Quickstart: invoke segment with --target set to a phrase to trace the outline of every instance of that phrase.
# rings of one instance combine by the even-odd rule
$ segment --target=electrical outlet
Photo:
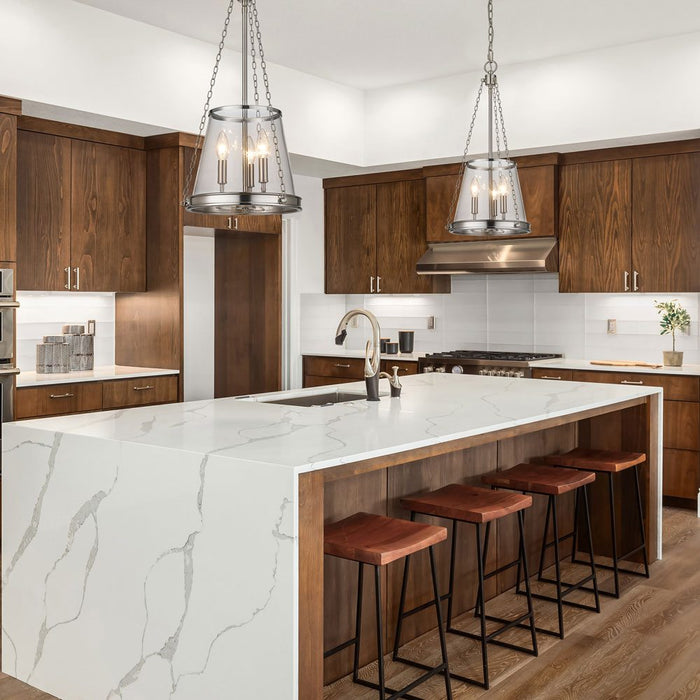
[[[607,333],[610,334],[616,334],[617,332],[617,324],[616,319],[608,319],[607,322]]]

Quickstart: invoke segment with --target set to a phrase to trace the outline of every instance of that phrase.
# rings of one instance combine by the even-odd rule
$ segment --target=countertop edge
[[[88,382],[109,381],[146,377],[179,375],[179,370],[158,368],[136,367],[114,365],[112,366],[98,367],[93,370],[56,374],[43,374],[39,375],[35,372],[21,372],[17,375],[16,388],[24,388]]]

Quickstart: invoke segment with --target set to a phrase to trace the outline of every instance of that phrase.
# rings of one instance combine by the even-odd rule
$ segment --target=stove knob
[[[482,376],[486,376],[488,374],[488,370],[486,369],[483,369],[479,370],[478,374]]]
[[[464,371],[462,366],[460,365],[454,365],[451,369],[451,373],[456,374],[463,374]]]
[[[445,367],[443,366],[437,366],[434,371],[438,373],[445,373],[446,371]]]
[[[515,373],[515,377],[518,378],[524,378],[524,376],[525,376],[523,371],[519,371]]]
[[[496,371],[496,376],[500,376],[501,377],[505,375],[505,370],[502,368],[498,368]]]
[[[496,370],[494,369],[489,369],[488,372],[488,376],[496,376]]]
[[[511,377],[511,378],[516,376],[516,372],[513,370],[509,370],[504,372],[504,376]]]
[[[428,365],[423,367],[423,373],[431,373],[435,371],[433,365]]]

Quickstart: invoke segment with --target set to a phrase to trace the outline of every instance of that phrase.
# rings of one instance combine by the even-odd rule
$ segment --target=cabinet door
[[[331,188],[325,189],[325,293],[354,294],[364,294],[372,292],[370,277],[376,277],[377,250],[376,243],[376,185],[362,185],[356,186]]]
[[[560,168],[559,251],[559,292],[625,292],[625,271],[631,283],[631,162],[627,160],[565,165]]]
[[[700,172],[700,152],[679,155],[659,156],[635,159],[633,166],[632,253],[633,269],[638,272],[638,284],[640,292],[700,292]]]
[[[518,170],[527,220],[531,223],[531,232],[527,237],[557,236],[557,174],[555,165],[542,165],[522,168]],[[476,237],[450,234],[446,229],[451,209],[458,175],[431,176],[426,178],[426,242],[433,242],[484,240],[490,240],[494,237]]]
[[[17,288],[23,290],[65,291],[68,277],[67,269],[70,265],[70,240],[71,218],[70,202],[71,158],[71,139],[38,133],[18,131],[17,199]]]
[[[433,291],[433,276],[420,275],[416,274],[416,263],[425,251],[425,192],[423,179],[377,184],[377,268],[378,282],[375,291],[392,294],[413,293],[429,293]]]
[[[17,117],[9,114],[0,114],[0,261],[16,261],[16,215],[17,195],[16,191],[17,181]]]
[[[145,175],[145,153],[133,149],[75,140],[72,147],[72,206],[71,257],[72,267],[80,270],[74,273],[73,289],[89,291],[120,291],[124,292],[145,291]]]

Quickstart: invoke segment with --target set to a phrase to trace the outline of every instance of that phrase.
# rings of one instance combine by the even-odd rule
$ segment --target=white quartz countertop
[[[320,351],[306,351],[302,353],[303,356],[320,357],[355,358],[365,358],[365,350],[350,350],[339,348],[336,351],[330,348]],[[381,360],[396,360],[412,362],[417,362],[420,358],[425,356],[426,353],[401,353],[395,354],[381,353]]]
[[[536,368],[570,369],[575,370],[604,371],[630,373],[644,373],[666,375],[691,376],[700,376],[700,365],[694,364],[688,364],[681,367],[672,367],[664,366],[657,368],[630,366],[619,366],[597,365],[591,364],[591,360],[586,360],[559,358],[560,359],[535,361],[530,363],[531,367]]]
[[[355,401],[328,406],[300,407],[263,403],[266,398],[274,399],[336,391],[332,386],[248,397],[171,404],[79,415],[32,420],[6,424],[7,444],[22,440],[38,429],[54,433],[72,434],[174,449],[205,455],[218,455],[232,459],[290,468],[299,473],[401,452],[601,407],[657,393],[659,389],[651,387],[463,375],[446,375],[432,373],[404,377],[402,397],[394,400],[385,395],[380,402]],[[356,391],[364,397],[364,381],[342,385],[342,391]],[[382,381],[381,392],[388,394],[388,385]]]
[[[83,382],[99,381],[179,374],[179,370],[141,367],[136,367],[113,365],[97,367],[93,370],[54,374],[38,374],[34,371],[22,372],[17,376],[16,387],[25,387]]]

